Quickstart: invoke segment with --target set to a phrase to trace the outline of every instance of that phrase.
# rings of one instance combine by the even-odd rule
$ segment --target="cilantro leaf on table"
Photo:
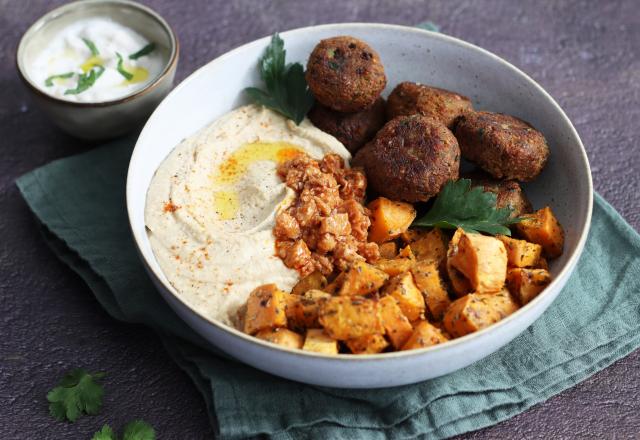
[[[286,51],[284,47],[284,42],[276,32],[260,61],[260,74],[267,90],[254,87],[245,88],[245,91],[254,102],[273,110],[292,120],[299,125],[313,104],[314,98],[306,83],[303,66],[299,63],[286,64]]]
[[[117,436],[116,435],[109,425],[105,424],[101,429],[101,430],[96,432],[93,436],[91,440],[117,440]]]
[[[431,209],[422,217],[414,221],[412,226],[435,227],[446,229],[455,229],[459,227],[468,232],[483,232],[494,235],[500,234],[510,236],[511,232],[507,226],[520,222],[522,218],[511,218],[512,208],[496,208],[497,197],[495,193],[485,191],[480,187],[471,188],[471,179],[461,179],[447,182],[437,197]]]
[[[122,440],[155,440],[155,431],[153,427],[149,424],[141,420],[135,420],[125,425]]]
[[[155,440],[155,431],[151,425],[141,420],[135,420],[125,425],[122,440]],[[101,430],[95,433],[91,440],[116,440],[119,438],[109,425],[105,424],[101,429]]]
[[[66,419],[73,422],[83,413],[93,415],[97,414],[102,405],[102,400],[104,392],[102,385],[98,384],[95,380],[104,377],[104,373],[97,373],[91,374],[82,369],[76,369],[69,372],[64,376],[56,387],[49,391],[47,395],[47,399],[50,403],[49,408],[50,414],[55,418],[61,421]]]

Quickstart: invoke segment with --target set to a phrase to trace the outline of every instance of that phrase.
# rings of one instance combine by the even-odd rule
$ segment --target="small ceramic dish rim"
[[[170,73],[177,62],[179,57],[179,42],[173,29],[158,13],[146,6],[130,0],[78,0],[73,2],[65,4],[46,13],[34,22],[22,36],[16,49],[15,62],[20,77],[26,86],[40,97],[62,105],[81,108],[105,107],[125,103],[147,94],[161,83],[163,79]],[[50,21],[71,12],[78,7],[86,7],[93,4],[113,4],[133,8],[146,14],[156,21],[166,31],[171,43],[169,58],[165,63],[164,69],[157,75],[155,79],[143,87],[119,98],[105,101],[89,102],[79,102],[62,99],[51,95],[45,92],[31,80],[22,61],[22,54],[25,50],[28,38],[35,34]]]
[[[579,237],[574,251],[562,268],[543,292],[526,305],[502,320],[484,329],[444,343],[420,349],[373,354],[345,354],[331,355],[284,347],[249,335],[237,329],[207,317],[190,306],[183,300],[172,285],[165,281],[165,275],[157,273],[155,268],[147,262],[147,257],[139,245],[145,238],[141,236],[139,229],[134,227],[134,217],[130,203],[132,192],[139,190],[130,185],[132,172],[136,169],[136,162],[144,159],[139,149],[134,148],[128,171],[126,192],[127,196],[127,210],[132,234],[140,257],[145,263],[145,268],[177,301],[199,319],[248,342],[262,347],[286,352],[292,355],[311,358],[319,358],[328,361],[362,362],[376,360],[382,361],[386,359],[413,357],[426,353],[450,349],[451,347],[469,342],[508,324],[523,315],[543,300],[547,291],[551,292],[552,288],[573,271],[584,248],[590,227],[593,205],[593,185],[588,158],[583,144],[575,128],[562,109],[546,91],[525,73],[505,60],[482,48],[450,36],[418,28],[400,25],[377,23],[337,23],[296,28],[279,34],[286,42],[287,34],[313,29],[335,30],[339,33],[343,27],[380,27],[403,32],[426,33],[432,38],[444,40],[450,43],[481,52],[486,56],[523,77],[554,106],[564,123],[568,125],[579,144],[584,167],[587,171],[588,197],[587,215],[583,227],[578,233]],[[170,93],[176,93],[207,66],[224,63],[226,59],[257,45],[265,46],[272,36],[266,36],[243,45],[221,55],[193,72]],[[144,139],[149,129],[147,124],[139,135],[138,144]],[[158,107],[159,110],[167,101],[163,101]],[[155,258],[152,253],[151,258]]]

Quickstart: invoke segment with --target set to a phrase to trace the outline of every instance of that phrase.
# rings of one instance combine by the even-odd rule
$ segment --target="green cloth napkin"
[[[134,249],[125,209],[125,178],[133,141],[128,138],[74,157],[56,161],[21,177],[17,183],[26,201],[44,226],[45,238],[56,254],[85,280],[103,307],[117,320],[146,324],[156,330],[173,358],[191,377],[206,401],[214,428],[222,439],[237,439],[263,435],[279,439],[319,438],[366,439],[442,438],[485,427],[509,418],[579,382],[640,347],[640,236],[600,197],[596,196],[592,226],[585,251],[574,274],[557,299],[539,320],[507,346],[483,360],[455,373],[414,385],[382,390],[343,390],[304,385],[269,375],[207,350],[207,344],[178,318],[153,287]]]

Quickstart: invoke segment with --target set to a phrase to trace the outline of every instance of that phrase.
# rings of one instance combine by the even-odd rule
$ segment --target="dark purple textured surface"
[[[87,146],[60,133],[32,105],[14,70],[13,57],[17,42],[30,23],[62,1],[30,0],[0,0],[0,203],[0,368],[0,439],[88,438],[106,421],[118,428],[133,417],[142,417],[154,425],[162,439],[196,439],[212,437],[203,402],[187,377],[173,364],[154,335],[145,328],[114,322],[99,306],[84,283],[53,256],[38,235],[36,224],[13,183],[16,177],[51,160],[85,150]],[[640,149],[637,132],[640,115],[640,9],[636,0],[597,2],[571,0],[542,2],[480,1],[308,1],[194,1],[150,0],[145,2],[164,16],[178,33],[183,48],[176,81],[210,60],[236,46],[276,31],[326,22],[369,21],[414,24],[427,19],[439,24],[444,32],[476,44],[498,54],[527,72],[558,100],[578,129],[590,157],[596,189],[638,230],[640,226]],[[637,438],[640,432],[640,352],[634,353],[584,382],[510,420],[458,438],[479,439],[514,438]],[[82,418],[75,424],[56,422],[48,416],[45,394],[63,372],[77,366],[107,372],[105,407],[99,416]]]

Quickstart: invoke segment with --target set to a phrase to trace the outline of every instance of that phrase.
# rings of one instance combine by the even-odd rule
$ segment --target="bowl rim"
[[[137,250],[142,259],[147,270],[178,303],[200,320],[259,348],[285,352],[290,355],[311,358],[315,358],[330,362],[360,362],[415,357],[431,352],[446,350],[479,339],[521,317],[543,300],[544,292],[551,292],[553,287],[565,282],[575,268],[584,248],[590,227],[593,207],[593,185],[591,171],[587,154],[581,139],[572,123],[560,106],[547,91],[525,73],[504,59],[483,48],[451,36],[411,26],[381,23],[348,22],[307,26],[288,30],[278,34],[284,39],[291,35],[317,29],[341,31],[346,28],[367,28],[392,30],[417,34],[444,41],[468,49],[479,52],[526,80],[530,85],[545,97],[558,113],[562,122],[569,127],[571,134],[577,140],[587,179],[587,214],[574,251],[561,270],[543,292],[527,304],[500,321],[482,330],[429,347],[411,350],[372,354],[346,354],[330,355],[284,347],[255,337],[223,323],[205,316],[191,307],[177,293],[174,287],[165,281],[147,261],[147,257],[139,244],[144,239],[134,226],[134,219],[130,201],[134,191],[131,177],[135,170],[137,162],[144,159],[138,147],[151,129],[147,121],[137,140],[131,157],[127,175],[126,194],[127,212],[130,227]],[[167,104],[169,96],[180,91],[194,77],[201,74],[205,68],[213,64],[224,63],[226,59],[256,46],[266,46],[272,35],[267,35],[226,52],[198,68],[182,81],[159,105],[154,112]]]
[[[15,50],[15,63],[20,78],[27,87],[38,96],[61,105],[80,108],[95,108],[112,106],[128,102],[149,93],[154,89],[176,68],[180,50],[178,38],[175,32],[165,19],[152,9],[140,3],[130,0],[77,0],[52,9],[36,20],[23,34]],[[159,24],[169,36],[170,42],[170,54],[163,70],[149,83],[140,89],[118,98],[105,101],[89,102],[79,102],[62,99],[51,95],[45,92],[31,80],[23,65],[22,58],[27,42],[27,38],[35,34],[47,23],[73,11],[75,8],[89,6],[97,4],[110,4],[128,7],[145,13]]]

